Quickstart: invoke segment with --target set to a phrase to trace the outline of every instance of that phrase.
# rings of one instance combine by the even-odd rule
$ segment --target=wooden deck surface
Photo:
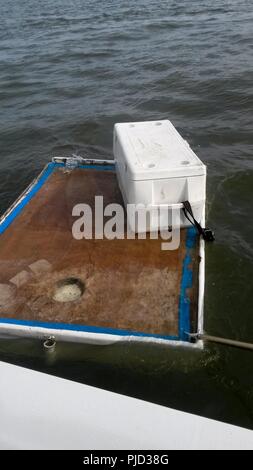
[[[134,331],[165,336],[178,336],[179,298],[183,264],[186,252],[185,243],[185,230],[181,230],[181,240],[180,249],[173,251],[161,251],[161,240],[75,240],[72,236],[72,226],[74,219],[72,215],[72,207],[79,203],[87,203],[94,207],[94,195],[104,195],[104,205],[114,202],[123,204],[114,171],[90,169],[76,169],[68,172],[63,168],[56,168],[42,187],[2,235],[0,241],[0,317],[13,319],[55,323],[64,323]],[[58,282],[69,278],[79,279],[83,283],[84,291],[79,299],[71,302],[59,302],[54,299],[55,290]],[[192,256],[192,268],[194,275],[194,286],[188,294],[191,300],[191,320],[193,329],[196,321],[197,304],[198,250],[196,246]]]

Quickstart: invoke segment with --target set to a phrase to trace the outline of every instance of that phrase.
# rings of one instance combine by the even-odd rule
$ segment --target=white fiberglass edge
[[[202,236],[201,238],[200,236],[199,257],[200,255],[199,272],[199,283],[198,306],[198,329],[197,333],[201,335],[204,331],[204,305],[205,283],[205,241]],[[205,206],[202,221],[201,223],[202,227],[205,227]],[[199,340],[196,344],[201,348],[205,347],[204,346],[203,341]]]
[[[21,338],[26,338],[44,340],[51,336],[52,336],[58,341],[72,342],[99,345],[107,345],[119,342],[125,342],[129,341],[133,342],[152,343],[164,345],[186,347],[198,349],[200,341],[196,343],[190,343],[182,341],[160,338],[144,336],[124,335],[101,333],[95,333],[73,330],[56,329],[50,328],[13,324],[9,324],[0,324],[0,338],[10,339]]]
[[[236,449],[253,449],[253,431],[247,430],[146,402],[74,382],[0,362],[1,385],[0,390],[0,408],[1,412],[0,429],[0,449],[99,449],[103,450],[108,449],[164,449],[168,450],[199,449],[224,449],[229,450]]]

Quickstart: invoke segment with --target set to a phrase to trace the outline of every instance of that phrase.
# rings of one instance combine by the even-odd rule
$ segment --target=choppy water
[[[253,342],[253,250],[252,246],[253,230],[251,208],[253,180],[252,150],[253,142],[252,122],[253,110],[253,1],[235,0],[155,1],[91,0],[0,0],[0,210],[4,210],[26,186],[53,154],[60,155],[74,152],[112,156],[112,127],[116,121],[170,118],[208,167],[208,223],[216,229],[217,242],[207,248],[207,268],[205,326],[209,333]],[[134,344],[97,347],[59,344],[56,354],[49,363],[43,354],[39,343],[28,341],[0,341],[0,358],[177,408],[253,428],[253,353],[223,347],[209,346],[203,353]]]

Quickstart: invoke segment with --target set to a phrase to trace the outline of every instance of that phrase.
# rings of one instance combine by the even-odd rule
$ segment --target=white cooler
[[[150,217],[148,231],[167,228],[172,222],[171,215],[163,220],[163,216],[160,216],[158,224],[156,213],[158,208],[167,208],[167,212],[172,214],[173,209],[178,209],[179,217],[177,219],[180,226],[187,226],[191,223],[185,218],[182,209],[184,201],[189,201],[192,207],[194,216],[197,221],[201,222],[205,204],[206,194],[206,167],[191,149],[188,143],[183,139],[169,120],[129,123],[119,123],[114,125],[114,156],[118,180],[125,204],[136,205],[142,204],[149,209]],[[144,231],[141,224],[135,226],[130,223],[132,229],[136,232]]]

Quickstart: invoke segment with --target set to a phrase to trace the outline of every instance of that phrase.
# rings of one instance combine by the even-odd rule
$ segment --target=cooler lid
[[[126,123],[121,123],[115,124],[115,139],[119,140],[126,160],[127,170],[130,180],[162,179],[176,177],[198,176],[206,174],[206,167],[192,150],[187,142],[183,139],[169,120]],[[115,161],[119,157],[115,154]]]

